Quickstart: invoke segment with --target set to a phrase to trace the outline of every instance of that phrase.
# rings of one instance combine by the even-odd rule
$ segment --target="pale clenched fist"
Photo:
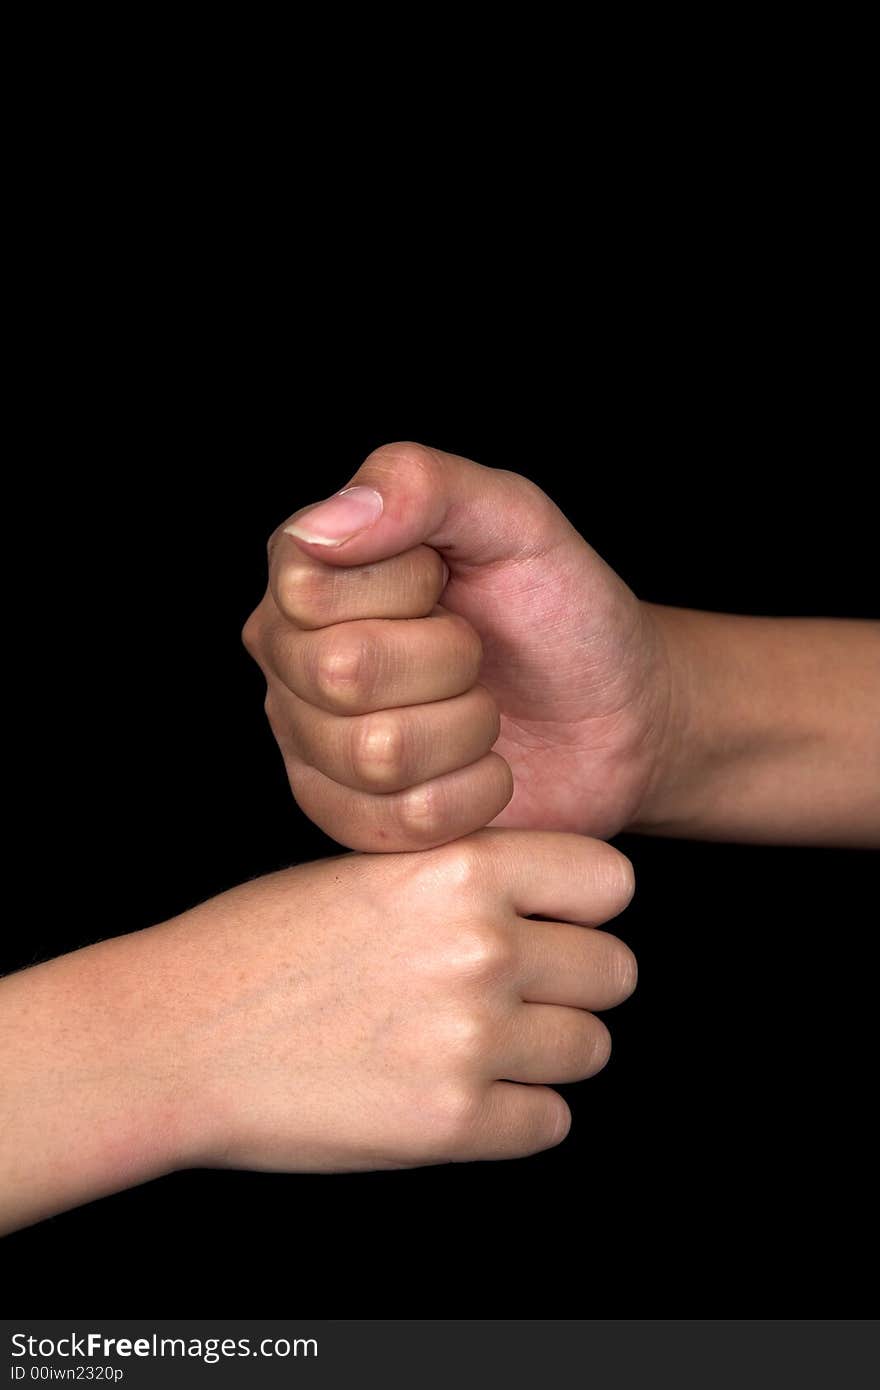
[[[150,969],[149,978],[162,980],[165,1047],[185,1061],[187,1103],[194,1127],[191,1161],[257,1168],[334,1171],[521,1156],[557,1144],[569,1130],[568,1106],[550,1086],[591,1076],[603,1067],[611,1050],[607,1028],[593,1013],[623,1001],[635,985],[635,959],[622,941],[594,928],[624,909],[633,891],[629,861],[607,844],[571,835],[487,830],[422,855],[346,856],[301,867],[241,886],[162,927],[170,971]]]
[[[609,1034],[594,1013],[626,998],[636,981],[633,956],[618,939],[594,928],[624,908],[633,889],[630,863],[609,845],[572,835],[486,830],[422,854],[348,855],[288,870],[242,885],[162,925],[99,943],[0,980],[0,1023],[6,1097],[0,1134],[0,1232],[176,1169],[214,1165],[278,1171],[351,1171],[528,1155],[556,1144],[567,1134],[570,1112],[552,1084],[590,1077],[609,1055]]]

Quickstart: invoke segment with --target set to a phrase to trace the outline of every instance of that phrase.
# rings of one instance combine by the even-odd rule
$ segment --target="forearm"
[[[164,1036],[160,984],[152,967],[156,928],[73,953],[0,980],[0,1233],[169,1172],[186,1148],[182,1063]]]
[[[633,829],[649,833],[751,842],[865,846],[880,845],[880,623],[841,620],[750,618],[646,605],[662,638],[669,692],[662,747],[650,787]]]

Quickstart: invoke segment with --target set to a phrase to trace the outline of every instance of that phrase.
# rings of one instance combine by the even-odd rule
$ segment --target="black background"
[[[32,548],[17,597],[25,639],[17,676],[30,722],[20,828],[37,861],[26,882],[26,908],[3,943],[6,969],[163,919],[247,877],[336,850],[294,807],[262,710],[262,680],[239,644],[240,627],[264,587],[264,539],[284,515],[342,485],[373,446],[411,437],[536,479],[644,599],[737,612],[878,616],[876,545],[866,492],[866,372],[846,309],[852,268],[833,256],[817,289],[804,248],[771,228],[752,252],[704,227],[686,240],[613,236],[561,279],[540,263],[525,295],[515,268],[493,276],[493,295],[386,311],[376,302],[342,306],[332,283],[315,326],[299,320],[297,290],[270,299],[266,278],[225,288],[221,262],[185,257],[158,270],[148,254],[103,282],[98,304],[69,282],[50,321],[66,380],[40,404],[28,507]],[[618,926],[641,960],[638,994],[609,1018],[616,1050],[603,1075],[566,1093],[574,1112],[573,1134],[559,1150],[526,1161],[341,1177],[186,1172],[57,1217],[3,1242],[2,1258],[19,1310],[190,1315],[438,1316],[830,1315],[863,1313],[866,1299],[856,1254],[866,1238],[877,857],[853,851],[717,846],[621,838],[637,869],[638,895]]]

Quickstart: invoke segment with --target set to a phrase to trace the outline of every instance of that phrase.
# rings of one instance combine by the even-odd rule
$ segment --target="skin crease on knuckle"
[[[371,564],[340,568],[327,566],[293,553],[271,573],[270,588],[281,616],[303,630],[316,630],[346,621],[368,618],[404,618],[427,617],[435,607],[442,590],[445,576],[443,561],[436,551],[422,545],[404,554]],[[293,550],[293,544],[288,537],[286,543]]]
[[[409,788],[398,795],[393,833],[397,833],[407,842],[416,846],[429,846],[455,833],[449,822],[451,810],[444,790],[436,781]]]
[[[378,712],[361,718],[353,728],[351,738],[352,745],[349,760],[354,776],[364,785],[379,792],[406,785],[407,753],[407,742],[401,720],[391,712]]]
[[[496,1050],[499,1031],[498,1021],[494,1018],[487,1004],[478,1002],[477,996],[466,1000],[457,1011],[449,1011],[441,1022],[439,1029],[442,1050],[447,1065],[455,1072],[460,1071],[464,1078],[480,1077],[486,1066],[488,1060]]]
[[[373,686],[376,667],[376,651],[359,636],[334,632],[332,640],[308,642],[304,650],[304,665],[311,676],[326,708],[344,713],[354,712],[368,696]]]
[[[489,871],[491,867],[491,849],[486,837],[472,833],[434,851],[423,859],[432,882],[439,878],[445,891],[449,893],[458,892],[479,898],[487,888]]]
[[[429,1108],[429,1129],[435,1161],[468,1161],[483,1158],[525,1156],[561,1142],[570,1126],[570,1113],[563,1099],[549,1090],[538,1117],[531,1109],[505,1116],[487,1100],[494,1074],[503,1069],[505,1042],[515,1028],[519,1007],[515,985],[518,967],[512,911],[505,929],[496,893],[486,890],[486,856],[481,856],[476,836],[471,841],[429,852],[420,873],[436,896],[438,875],[449,894],[451,920],[434,937],[433,948],[423,966],[428,991],[439,1001],[435,1051],[444,1079]],[[591,1016],[588,1027],[563,1038],[558,1048],[561,1074],[594,1075],[606,1062],[609,1050],[607,1029]],[[489,910],[482,905],[487,897],[493,902]]]
[[[430,704],[378,711],[351,717],[328,716],[323,728],[319,723],[310,729],[304,705],[291,711],[290,722],[301,726],[299,745],[302,758],[330,778],[351,789],[381,794],[401,791],[479,762],[491,749],[498,736],[499,718],[495,702],[484,688],[477,685],[463,695]]]
[[[294,797],[306,815],[339,843],[359,851],[384,854],[429,849],[455,839],[491,819],[509,799],[512,779],[508,765],[494,753],[487,754],[477,763],[429,782],[397,792],[381,793],[349,790],[306,764],[292,749],[284,754],[288,778]]]
[[[282,617],[302,628],[322,627],[321,610],[331,606],[327,588],[336,579],[336,572],[331,570],[325,575],[315,566],[295,558],[280,567],[273,589],[276,604]]]
[[[468,982],[482,990],[510,982],[515,977],[518,964],[514,936],[509,924],[505,927],[498,914],[494,920],[487,920],[460,929],[455,940],[454,958],[450,962],[460,980]]]
[[[473,824],[473,818],[488,819],[499,811],[509,798],[511,777],[507,765],[491,752],[477,763],[457,774],[412,787],[394,795],[393,823],[383,828],[386,835],[398,835],[407,846],[428,847],[453,839]]]
[[[430,1067],[432,1081],[418,1097],[417,1151],[409,1155],[410,1161],[420,1163],[468,1161],[491,1155],[496,1145],[491,1125],[485,1125],[491,1076],[487,1061],[495,1053],[505,1011],[510,1008],[510,1000],[495,977],[508,952],[497,924],[497,893],[490,889],[484,871],[487,862],[477,843],[462,842],[418,855],[393,855],[372,863],[388,868],[385,890],[395,902],[407,904],[403,949],[410,995],[430,1000],[430,1044],[426,1047],[424,1029],[417,1029],[417,1050],[421,1064]],[[417,923],[424,920],[432,923],[430,932],[421,931]],[[524,1135],[521,1148],[530,1148],[532,1135]]]

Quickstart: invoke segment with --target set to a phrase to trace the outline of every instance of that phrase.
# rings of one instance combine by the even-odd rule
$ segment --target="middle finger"
[[[468,691],[477,680],[482,654],[479,637],[466,620],[439,608],[427,619],[375,619],[349,622],[318,630],[302,631],[283,621],[274,624],[268,637],[267,661],[283,684],[302,699],[331,713],[353,715],[450,698]]]

